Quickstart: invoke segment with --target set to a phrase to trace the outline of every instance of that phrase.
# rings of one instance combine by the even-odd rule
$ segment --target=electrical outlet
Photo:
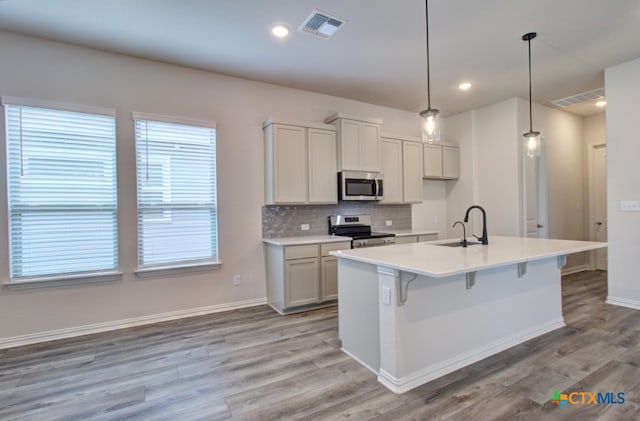
[[[309,224],[301,224],[301,230],[304,231],[308,231],[310,227]]]
[[[388,286],[383,286],[382,289],[382,304],[388,306],[392,305],[391,304],[391,290]]]
[[[234,286],[239,286],[241,282],[241,279],[240,275],[234,275],[233,278],[233,282]]]
[[[387,220],[385,221],[386,225],[387,226],[392,226],[392,220]]]
[[[620,201],[620,211],[625,212],[640,212],[640,201]]]

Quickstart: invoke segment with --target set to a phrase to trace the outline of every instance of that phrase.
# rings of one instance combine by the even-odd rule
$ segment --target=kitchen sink
[[[455,247],[462,247],[462,242],[458,240],[457,241],[444,243],[437,243],[432,245],[434,245],[438,246]],[[483,244],[481,242],[471,241],[467,241],[467,246],[479,245]]]

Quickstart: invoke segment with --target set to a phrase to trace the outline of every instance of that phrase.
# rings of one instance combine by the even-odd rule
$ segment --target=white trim
[[[123,272],[113,271],[107,272],[83,273],[55,276],[51,276],[28,278],[6,282],[3,286],[11,290],[17,290],[38,288],[64,286],[71,286],[91,284],[95,283],[119,281],[123,276]]]
[[[187,263],[179,265],[160,266],[144,268],[140,268],[133,273],[138,278],[143,278],[154,277],[160,275],[170,275],[194,272],[199,272],[218,269],[222,264],[221,260],[213,262],[209,261],[207,262]]]
[[[580,272],[594,270],[591,266],[587,264],[582,264],[584,265],[575,266],[564,269],[562,269],[561,273],[561,277],[562,276],[578,273]]]
[[[163,122],[187,125],[197,126],[215,129],[216,127],[216,123],[211,121],[195,119],[184,117],[169,116],[163,115],[145,113],[137,112],[132,112],[132,120],[145,120]]]
[[[183,310],[179,310],[160,314],[141,316],[133,318],[99,323],[88,325],[36,333],[5,338],[0,338],[0,349],[3,349],[62,339],[110,331],[144,325],[179,319],[192,317],[262,305],[266,304],[266,298],[255,299]]]
[[[114,109],[83,105],[64,103],[45,100],[23,98],[7,96],[2,96],[1,101],[2,105],[11,105],[32,107],[45,108],[85,113],[98,114],[108,116],[116,117],[116,110]]]
[[[416,387],[457,370],[531,339],[565,326],[564,319],[560,318],[501,339],[438,363],[424,368],[408,376],[397,378],[387,372],[381,368],[378,377],[378,381],[395,393],[398,394],[404,393]]]
[[[307,128],[319,129],[320,130],[336,131],[336,127],[333,125],[319,123],[313,122],[308,122],[294,121],[283,119],[275,119],[269,116],[263,123],[263,129],[273,124],[277,124]]]
[[[633,309],[640,310],[640,300],[632,300],[624,298],[619,298],[608,295],[605,303],[607,304],[625,307]]]

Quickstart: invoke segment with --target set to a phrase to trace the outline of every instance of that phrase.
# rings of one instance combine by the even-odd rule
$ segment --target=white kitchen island
[[[338,275],[339,335],[345,352],[377,374],[379,381],[394,392],[401,393],[532,338],[563,326],[560,271],[568,254],[606,247],[606,243],[492,236],[488,245],[473,245],[466,248],[434,245],[441,242],[403,244],[332,252],[338,259]]]

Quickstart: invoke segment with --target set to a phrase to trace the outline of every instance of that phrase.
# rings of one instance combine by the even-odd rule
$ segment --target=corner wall
[[[623,212],[619,210],[620,201],[640,200],[640,173],[639,169],[640,145],[638,129],[637,105],[640,98],[640,59],[637,59],[605,70],[605,88],[607,96],[606,126],[607,148],[607,202],[608,224],[608,292],[607,303],[640,309],[640,283],[638,279],[638,264],[637,260],[640,255],[640,212]]]

